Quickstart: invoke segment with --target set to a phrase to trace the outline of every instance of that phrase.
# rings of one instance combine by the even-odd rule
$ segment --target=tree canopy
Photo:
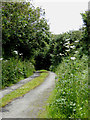
[[[38,7],[36,9],[32,4],[25,2],[15,2],[17,3],[11,2],[9,3],[8,2],[2,3],[2,37],[3,35],[2,39],[3,53],[3,57],[6,58],[13,56],[13,52],[16,51],[18,51],[18,55],[21,55],[22,53],[23,58],[29,58],[34,55],[38,54],[38,51],[43,51],[40,49],[48,47],[47,46],[49,37],[50,37],[49,29],[49,25],[47,24],[47,20],[45,18],[45,11]]]
[[[27,59],[31,59],[35,60],[35,65],[36,69],[50,69],[48,68],[52,65],[57,65],[61,62],[62,58],[67,56],[69,55],[73,55],[78,49],[80,52],[80,54],[84,54],[82,53],[88,54],[90,33],[90,11],[86,11],[86,12],[81,14],[84,22],[85,27],[84,27],[80,30],[75,31],[71,31],[61,34],[57,35],[53,34],[49,31],[49,26],[47,21],[45,17],[45,11],[42,9],[38,7],[36,8],[29,2],[3,2],[2,5],[2,48],[3,54],[2,54],[4,59],[7,59],[11,57],[16,57],[16,52],[21,59],[22,57],[22,60]]]

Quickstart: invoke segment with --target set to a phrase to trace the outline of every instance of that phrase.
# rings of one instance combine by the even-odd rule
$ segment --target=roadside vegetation
[[[56,86],[53,95],[52,100],[50,97],[50,102],[48,106],[47,107],[46,117],[55,118],[87,118],[88,116],[88,107],[87,109],[88,103],[88,67],[89,47],[90,34],[89,36],[90,30],[90,11],[86,11],[82,13],[81,14],[83,21],[83,27],[76,31],[72,30],[61,34],[55,35],[50,32],[48,23],[45,17],[45,11],[39,7],[35,8],[31,3],[27,2],[15,2],[17,3],[11,2],[3,2],[2,5],[2,55],[0,58],[0,63],[2,63],[2,87],[0,88],[4,88],[11,85],[16,83],[20,80],[25,78],[28,77],[33,74],[34,71],[38,70],[42,70],[41,76],[26,84],[19,89],[18,89],[14,91],[2,98],[2,102],[3,101],[1,106],[4,106],[9,102],[15,98],[21,96],[26,93],[32,89],[36,86],[42,83],[44,79],[47,76],[48,72],[44,73],[43,69],[52,71],[56,73],[58,81],[56,82]],[[1,81],[0,79],[0,83],[1,85]]]
[[[62,63],[58,65],[58,66],[55,71],[58,77],[58,81],[55,88],[53,97],[51,102],[48,107],[48,118],[88,118],[88,57],[84,55],[82,58],[83,59],[78,59],[78,57],[75,59],[74,60],[69,57],[65,59],[63,59]]]
[[[32,75],[35,70],[34,66],[29,60],[27,61],[21,61],[21,60],[17,58],[18,59],[12,58],[8,59],[10,60],[2,60],[2,89],[6,87],[10,86],[18,82],[23,79],[28,77]]]
[[[83,32],[82,33],[76,32],[71,32],[69,39],[65,39],[65,35],[64,38],[66,42],[67,40],[67,43],[64,43],[68,49],[66,51],[67,56],[66,57],[63,53],[62,55],[61,53],[62,57],[57,54],[56,60],[57,64],[53,61],[54,64],[51,65],[50,69],[56,73],[58,81],[57,80],[55,88],[48,100],[47,103],[50,103],[44,107],[45,110],[43,112],[39,113],[39,117],[42,118],[58,118],[65,119],[63,118],[70,119],[88,119],[89,115],[88,108],[88,70],[88,62],[89,56],[88,58],[89,53],[88,52],[89,48],[88,39],[89,41],[88,28],[89,30],[88,26],[87,26],[90,19],[88,19],[88,14],[90,14],[90,13],[86,12],[85,14],[82,14],[84,22],[86,27],[83,28]],[[55,47],[59,49],[60,50],[61,47],[59,47],[61,38],[61,36],[59,35],[55,37],[58,44]],[[58,51],[57,49],[55,49],[53,50]],[[53,54],[53,56],[54,60],[55,58]],[[59,58],[61,57],[61,59]],[[60,60],[62,61],[59,61]]]

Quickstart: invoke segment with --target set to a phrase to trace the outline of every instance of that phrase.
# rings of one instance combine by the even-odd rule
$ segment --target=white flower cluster
[[[65,54],[60,53],[59,55],[63,56]]]
[[[77,59],[74,57],[69,58],[72,60],[73,60]]]
[[[69,45],[67,45],[66,48],[69,48]]]
[[[75,41],[76,43],[80,41],[78,40]]]
[[[75,48],[74,44],[73,46],[70,46],[70,48],[74,49]]]
[[[75,51],[75,53],[78,53],[78,51]]]
[[[18,54],[18,51],[12,51],[16,54]]]
[[[64,46],[68,45],[69,44],[70,44],[69,40],[68,42],[64,43]]]
[[[3,60],[3,58],[0,58],[0,60]]]
[[[69,41],[71,39],[65,39],[65,41]]]
[[[71,50],[69,49],[67,50],[65,51],[68,52]]]
[[[19,55],[23,55],[23,53],[19,53]]]

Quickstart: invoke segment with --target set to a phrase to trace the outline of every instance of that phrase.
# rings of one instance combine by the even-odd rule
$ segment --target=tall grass
[[[81,60],[77,58],[73,60],[70,59],[70,57],[63,59],[63,61],[56,69],[56,73],[58,77],[58,81],[55,88],[52,102],[49,104],[48,109],[48,117],[51,118],[88,118],[88,60],[87,56],[84,55]]]
[[[33,74],[33,71],[35,71],[34,67],[30,61],[22,61],[19,59],[12,58],[9,60],[2,60],[2,88],[9,86],[16,83],[20,80],[25,78],[28,77]]]

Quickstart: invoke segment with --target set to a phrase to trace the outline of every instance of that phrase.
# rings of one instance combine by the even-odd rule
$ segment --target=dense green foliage
[[[55,68],[62,60],[62,58],[67,56],[72,55],[78,51],[79,49],[79,56],[77,57],[81,57],[81,52],[80,54],[81,50],[80,51],[81,46],[80,44],[82,37],[82,31],[78,30],[79,31],[69,31],[69,32],[58,35],[53,36],[53,37],[50,48],[51,50],[50,57],[51,55],[51,63],[50,70],[53,70],[53,72]]]
[[[56,84],[55,91],[54,89],[54,94],[53,98],[52,103],[49,104],[48,112],[49,118],[88,118],[88,60],[87,56],[84,55],[82,58],[83,59],[78,59],[78,57],[75,57],[77,58],[73,60],[73,59],[71,56],[72,60],[71,61],[70,57],[63,59],[63,61],[56,69],[56,73],[58,77],[58,82]]]
[[[90,11],[85,11],[85,13],[81,13],[83,19],[84,25],[83,30],[82,28],[83,32],[83,37],[81,42],[82,46],[82,52],[88,55],[89,55],[89,53],[90,43],[89,45],[90,41],[89,43],[90,37]]]
[[[41,62],[45,57],[46,56],[47,58],[48,46],[50,37],[49,26],[47,23],[47,21],[45,18],[45,11],[38,7],[36,9],[32,4],[24,2],[15,2],[17,3],[11,2],[3,2],[2,5],[2,40],[3,56],[6,60],[7,59],[14,56],[14,51],[17,51],[20,58],[21,56],[23,59],[28,58],[26,59],[33,58],[37,60],[41,55]],[[38,65],[36,64],[35,64],[36,66]]]
[[[17,51],[20,58],[27,59],[25,58],[30,59],[28,58],[35,60],[35,64],[34,64],[36,69],[48,69],[53,70],[53,66],[57,66],[62,60],[63,55],[64,57],[74,53],[79,47],[81,50],[80,57],[82,57],[82,51],[86,54],[88,49],[87,45],[88,45],[87,41],[88,41],[86,36],[89,36],[86,34],[87,32],[86,26],[85,29],[76,31],[69,31],[69,32],[57,35],[52,35],[49,31],[49,26],[46,19],[45,18],[45,11],[38,7],[36,8],[30,3],[23,2],[17,3],[10,2],[10,3],[5,2],[5,4],[3,1],[2,8],[2,38],[3,54],[3,58],[7,59],[10,57],[15,57],[14,51]],[[88,21],[87,14],[82,14],[85,25],[89,25],[85,23],[90,23],[86,21]]]
[[[46,19],[45,18],[45,11],[38,7],[36,9],[31,3],[27,2],[3,2],[2,5],[2,58],[3,56],[2,65],[2,88],[8,86],[17,82],[21,79],[25,78],[31,75],[35,69],[38,70],[43,69],[51,70],[52,71],[56,72],[56,73],[58,77],[58,82],[56,83],[56,87],[54,91],[54,97],[48,108],[48,112],[49,112],[48,116],[52,118],[87,118],[88,110],[87,106],[88,104],[88,91],[87,86],[88,72],[88,64],[87,66],[89,51],[88,53],[89,48],[90,30],[90,11],[86,11],[86,12],[81,14],[83,19],[84,25],[80,30],[75,31],[71,31],[61,34],[57,35],[51,34],[49,30],[49,26]]]
[[[12,58],[9,60],[3,60],[2,63],[2,88],[7,87],[5,86],[9,86],[16,83],[20,80],[30,76],[31,75],[32,75],[35,70],[34,66],[33,65],[29,60],[27,61],[23,61],[16,59]]]
[[[53,98],[48,107],[47,117],[52,118],[88,118],[88,58],[89,52],[88,54],[89,48],[89,30],[90,24],[89,26],[90,16],[90,11],[89,13],[88,11],[83,14],[82,14],[85,27],[78,31],[71,31],[66,34],[67,33],[65,33],[61,35],[55,36],[57,42],[55,43],[54,48],[55,48],[56,45],[56,49],[54,49],[55,52],[53,53],[55,53],[53,57],[56,62],[56,64],[52,64],[52,70],[56,72],[58,80],[58,81],[56,84],[55,90],[54,91]],[[56,54],[58,56],[55,58]],[[61,36],[63,36],[62,38],[61,40]],[[60,49],[61,47],[61,51],[59,51]],[[63,43],[63,44],[60,43],[64,42]],[[66,47],[63,47],[64,46]],[[58,53],[60,54],[57,54]]]

